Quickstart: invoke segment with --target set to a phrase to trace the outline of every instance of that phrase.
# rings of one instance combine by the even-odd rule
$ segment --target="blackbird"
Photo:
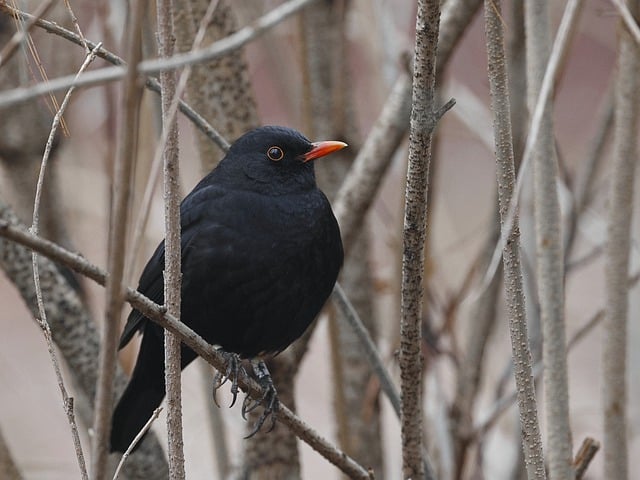
[[[329,141],[313,143],[290,127],[266,126],[247,132],[235,142],[219,165],[200,181],[181,203],[181,243],[182,261],[181,320],[210,343],[236,358],[256,359],[279,353],[301,336],[318,314],[333,288],[343,261],[343,249],[338,225],[327,199],[316,185],[313,160],[345,147],[343,142]],[[123,348],[138,331],[143,335],[135,367],[129,383],[112,414],[111,451],[124,452],[161,402],[165,394],[164,363],[164,337],[162,328],[134,309],[129,316],[118,347]],[[162,241],[144,268],[137,290],[159,304],[164,303],[164,285],[163,276],[165,247]],[[196,358],[197,354],[183,344],[181,363],[183,369]]]

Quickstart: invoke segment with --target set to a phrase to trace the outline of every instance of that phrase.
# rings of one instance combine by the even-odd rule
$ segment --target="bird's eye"
[[[276,146],[271,146],[267,151],[267,155],[271,161],[279,161],[283,158],[284,154],[282,149],[280,147]]]

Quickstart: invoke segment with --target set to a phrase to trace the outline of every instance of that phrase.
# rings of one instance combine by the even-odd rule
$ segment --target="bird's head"
[[[312,142],[299,132],[290,128],[278,126],[264,126],[248,132],[235,141],[219,166],[227,172],[234,181],[238,182],[244,187],[272,193],[287,193],[316,187],[312,160],[319,158],[347,146],[344,142],[332,141]]]

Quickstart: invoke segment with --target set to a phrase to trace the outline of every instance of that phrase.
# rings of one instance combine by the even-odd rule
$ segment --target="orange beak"
[[[331,153],[342,149],[348,146],[346,143],[338,141],[324,141],[312,143],[312,149],[303,155],[303,161],[305,162],[319,158],[327,155]]]

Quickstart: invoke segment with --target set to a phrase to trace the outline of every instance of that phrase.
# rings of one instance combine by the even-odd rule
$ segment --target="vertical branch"
[[[560,222],[560,211],[557,187],[558,169],[553,128],[551,101],[547,99],[539,131],[532,153],[534,180],[534,204],[536,237],[537,281],[543,337],[544,396],[548,439],[548,449],[549,477],[553,480],[569,480],[572,476],[572,446],[569,420],[568,387],[564,311],[564,268]],[[528,2],[525,7],[527,70],[527,95],[530,112],[534,109],[538,98],[550,53],[550,32],[548,8],[546,2]]]
[[[130,181],[135,155],[136,135],[138,123],[139,106],[144,83],[138,78],[137,69],[141,56],[140,26],[146,4],[144,0],[132,1],[132,14],[127,26],[127,56],[129,62],[124,82],[123,102],[119,123],[119,141],[116,153],[112,205],[110,220],[108,259],[108,275],[106,287],[106,308],[102,331],[102,343],[100,351],[94,425],[95,436],[92,455],[92,477],[96,480],[105,479],[108,451],[107,445],[110,429],[110,421],[113,402],[113,382],[115,373],[117,338],[124,299],[122,284],[124,261],[124,254],[131,192]]]
[[[615,102],[614,125],[613,173],[610,187],[608,233],[605,270],[606,286],[606,301],[605,332],[603,348],[604,468],[604,478],[628,479],[626,360],[627,351],[628,277],[630,246],[630,231],[632,215],[634,173],[637,161],[638,104],[634,99],[640,86],[640,53],[628,29],[620,25]],[[637,16],[640,10],[637,0],[630,0],[628,5],[632,15]]]
[[[167,133],[163,152],[164,170],[165,240],[164,300],[168,313],[180,320],[181,284],[181,251],[180,216],[179,163],[178,130],[177,123],[171,113],[173,99],[176,92],[176,74],[173,70],[160,73],[163,126],[163,131]],[[181,341],[173,334],[165,330],[165,375],[167,414],[169,479],[185,479],[182,426],[181,389]],[[172,0],[162,0],[157,2],[158,50],[159,57],[169,57],[174,53],[175,39],[173,31]]]
[[[517,215],[514,215],[503,248],[504,279],[508,311],[515,379],[517,387],[522,439],[528,476],[529,480],[546,478],[537,411],[535,388],[532,374],[531,355],[526,322],[522,275],[519,254],[519,231],[517,225]],[[509,205],[514,194],[515,174],[508,88],[505,60],[504,36],[500,2],[493,0],[485,0],[485,21],[490,89],[494,123],[500,217],[503,230],[509,213]]]
[[[426,203],[432,136],[438,121],[446,110],[435,111],[435,60],[440,18],[440,2],[436,0],[419,0],[416,24],[415,61],[413,77],[412,107],[410,121],[409,158],[407,177],[403,239],[402,281],[401,292],[401,339],[399,363],[401,372],[402,410],[401,426],[402,432],[403,478],[433,478],[433,472],[425,471],[422,456],[422,372],[421,333],[424,255],[424,247],[426,235],[427,207]],[[452,103],[444,108],[451,109]]]

